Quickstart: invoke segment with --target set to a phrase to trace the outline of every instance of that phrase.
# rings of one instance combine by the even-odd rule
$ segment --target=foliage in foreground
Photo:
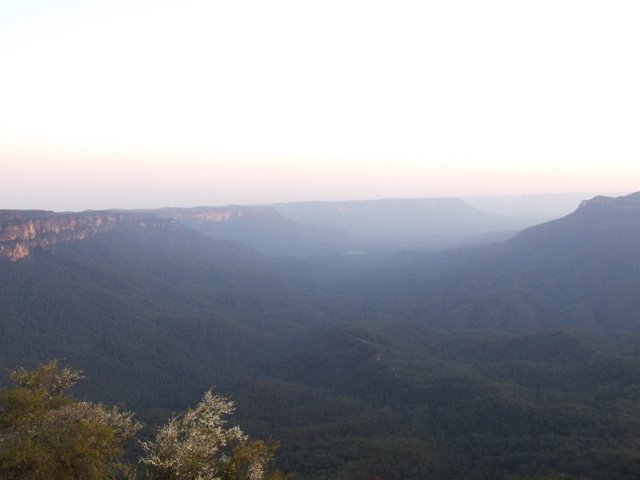
[[[165,425],[159,429],[153,441],[141,442],[145,454],[140,462],[146,467],[148,478],[156,480],[200,479],[205,480],[261,480],[265,479],[276,480],[284,478],[279,471],[269,472],[269,466],[275,447],[260,441],[250,443],[238,426],[226,428],[224,417],[234,412],[233,402],[228,398],[213,394],[210,389],[195,408],[179,416],[174,417]]]
[[[8,372],[14,386],[0,392],[0,478],[11,480],[51,480],[136,478],[159,480],[277,480],[286,478],[277,470],[273,471],[269,468],[276,446],[259,441],[251,443],[238,427],[226,428],[224,417],[232,413],[235,408],[231,400],[208,391],[196,408],[173,418],[159,429],[154,439],[141,443],[144,453],[139,463],[143,466],[136,474],[136,467],[122,461],[126,444],[134,439],[142,426],[133,419],[131,413],[99,404],[78,401],[67,392],[83,376],[80,372],[67,368],[61,368],[56,361],[51,361],[33,370],[18,369]]]
[[[8,479],[110,479],[127,473],[128,467],[117,460],[123,455],[125,443],[133,439],[140,428],[140,424],[132,420],[131,414],[97,404],[77,401],[66,392],[83,376],[78,372],[67,368],[63,369],[54,361],[42,365],[34,371],[19,369],[8,372],[14,387],[0,392],[0,477]]]

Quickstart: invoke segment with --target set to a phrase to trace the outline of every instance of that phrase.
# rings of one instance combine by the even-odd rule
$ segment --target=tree
[[[81,372],[67,368],[61,368],[57,361],[50,361],[33,370],[18,369],[8,372],[14,387],[0,391],[0,478],[8,480],[32,480],[111,479],[130,474],[127,466],[118,460],[124,452],[124,445],[134,438],[141,425],[134,421],[131,414],[99,404],[78,401],[67,392],[83,376]]]
[[[270,468],[276,447],[273,442],[252,441],[237,427],[227,428],[225,417],[234,411],[233,402],[228,398],[213,394],[210,389],[195,408],[173,418],[158,430],[154,440],[140,443],[145,455],[139,460],[144,471],[136,473],[134,468],[120,461],[126,443],[135,438],[142,425],[132,419],[132,414],[98,404],[78,401],[67,392],[83,376],[81,372],[68,368],[61,368],[55,360],[41,365],[34,370],[19,369],[8,372],[14,387],[0,391],[0,477],[4,480],[103,480],[121,478],[138,478],[142,480],[285,480],[281,472]]]
[[[183,414],[172,418],[167,424],[160,428],[152,441],[142,443],[145,454],[140,462],[146,467],[149,478],[155,480],[274,480],[286,478],[277,470],[273,471],[269,468],[276,446],[260,441],[250,442],[238,426],[227,428],[224,417],[234,412],[234,403],[226,397],[215,395],[209,390],[197,406]]]

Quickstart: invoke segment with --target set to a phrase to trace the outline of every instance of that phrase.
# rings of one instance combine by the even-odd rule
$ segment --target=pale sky
[[[42,208],[60,210],[207,205],[320,199],[324,200],[556,192],[627,192],[640,190],[640,1],[505,0],[377,1],[108,0],[0,0],[0,208]]]

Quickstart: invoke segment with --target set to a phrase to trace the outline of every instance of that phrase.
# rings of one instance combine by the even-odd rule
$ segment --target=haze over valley
[[[13,210],[0,212],[1,365],[34,365],[56,357],[91,373],[77,390],[81,397],[111,403],[123,402],[150,423],[192,403],[212,384],[238,401],[237,420],[255,437],[276,436],[281,443],[278,464],[304,478],[490,478],[534,478],[554,472],[580,478],[634,478],[636,463],[628,457],[640,433],[637,373],[640,369],[640,304],[635,293],[640,280],[640,193],[615,198],[599,196],[578,205],[570,215],[512,233],[507,240],[469,242],[500,227],[527,225],[520,220],[479,211],[456,199],[281,204],[266,206],[61,213]],[[457,247],[434,249],[432,237],[445,237]],[[353,255],[352,247],[378,247],[377,253]],[[420,238],[428,248],[410,249]]]
[[[637,1],[509,0],[390,1],[208,0],[2,0],[0,8],[0,480],[636,480],[640,478],[640,64],[640,5]]]

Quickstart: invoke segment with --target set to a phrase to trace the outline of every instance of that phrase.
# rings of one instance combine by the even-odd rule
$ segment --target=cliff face
[[[28,211],[0,210],[0,259],[12,261],[18,261],[29,257],[35,249],[52,250],[58,244],[84,240],[98,234],[107,232],[117,227],[152,228],[178,227],[176,220],[159,218],[153,215],[108,211],[93,211],[77,213],[56,213],[48,211]]]
[[[194,224],[221,223],[239,221],[248,221],[277,220],[281,218],[275,210],[267,207],[227,206],[221,207],[205,207],[187,208],[183,209],[179,208],[169,208],[153,211],[162,217],[175,219],[179,221]]]

